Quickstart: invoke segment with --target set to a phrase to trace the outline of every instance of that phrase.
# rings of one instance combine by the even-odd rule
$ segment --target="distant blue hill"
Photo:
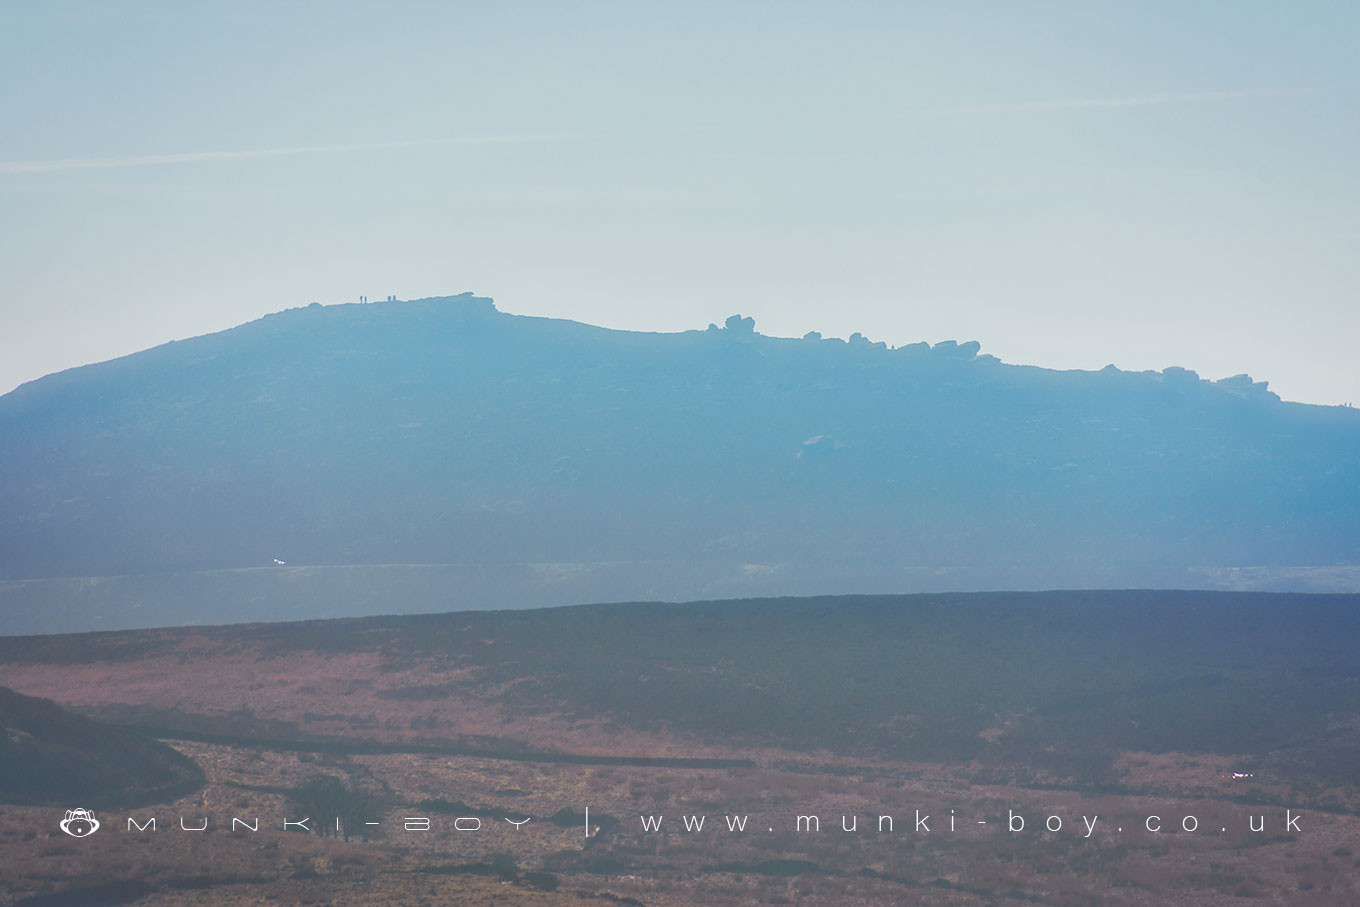
[[[148,577],[245,568],[277,569],[279,577],[347,565],[418,565],[428,580],[417,601],[383,602],[359,610],[422,610],[453,605],[498,606],[628,598],[696,598],[722,595],[1146,585],[1346,586],[1360,562],[1360,412],[1285,402],[1246,376],[1211,383],[1182,368],[1146,373],[1058,371],[1004,364],[969,343],[887,347],[864,340],[780,339],[757,334],[749,318],[678,334],[633,333],[498,312],[489,298],[458,297],[292,309],[232,329],[42,378],[0,398],[0,608],[39,613],[33,578]],[[156,622],[227,622],[241,615],[190,597]],[[328,616],[351,607],[328,593],[290,616]],[[0,633],[47,625],[9,617],[0,609]],[[430,593],[468,582],[476,600]],[[108,626],[147,619],[108,615]]]

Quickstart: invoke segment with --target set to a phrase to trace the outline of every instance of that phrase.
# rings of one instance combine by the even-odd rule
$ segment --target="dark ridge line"
[[[1149,587],[1073,587],[1036,589],[994,589],[959,591],[765,595],[713,599],[653,600],[634,599],[509,608],[421,611],[401,613],[238,621],[230,623],[181,624],[14,634],[0,633],[0,648],[57,642],[94,643],[125,637],[154,637],[163,634],[296,631],[306,626],[351,624],[363,629],[406,629],[406,625],[473,618],[507,619],[556,612],[657,609],[661,612],[708,606],[738,607],[783,605],[823,607],[900,604],[953,605],[958,599],[1015,603],[1016,599],[1041,600],[1045,607],[1054,605],[1053,597],[1090,596],[1098,606],[1130,595],[1153,596],[1166,605],[1172,595],[1212,599],[1214,604],[1230,600],[1279,605],[1287,597],[1313,602],[1348,599],[1360,605],[1360,592],[1317,592]],[[70,580],[144,578],[159,574],[142,573],[94,577],[0,578],[0,585]],[[0,651],[2,663],[44,663],[14,657],[16,653]],[[236,567],[182,572],[188,574],[236,572],[253,568]],[[347,566],[380,567],[422,567],[427,565],[368,564]],[[1091,601],[1077,603],[1090,608]]]
[[[162,741],[179,740],[225,745],[242,746],[292,752],[324,753],[348,755],[409,754],[466,756],[510,761],[679,768],[756,768],[755,760],[700,757],[615,756],[529,751],[496,750],[433,744],[382,744],[370,741],[308,740],[292,740],[194,732],[132,724],[118,726],[137,731]]]

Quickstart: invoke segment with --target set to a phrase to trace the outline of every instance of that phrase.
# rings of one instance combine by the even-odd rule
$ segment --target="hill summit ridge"
[[[645,333],[501,312],[489,297],[459,296],[288,309],[236,327],[38,379],[0,398],[0,580],[148,575],[275,566],[452,565],[484,604],[543,604],[592,600],[1091,586],[1214,585],[1223,577],[1266,576],[1265,587],[1301,569],[1360,566],[1360,415],[1353,410],[1288,403],[1245,375],[1209,382],[1188,369],[1063,371],[1003,363],[973,341],[889,346],[856,333],[850,339],[769,337],[739,313],[699,331]]]

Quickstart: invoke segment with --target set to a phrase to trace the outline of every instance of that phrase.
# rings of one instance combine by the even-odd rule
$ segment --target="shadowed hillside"
[[[22,695],[0,686],[0,802],[73,807],[133,806],[171,800],[192,792],[204,783],[204,775],[191,760],[165,745],[129,731],[74,714],[45,699]]]
[[[640,334],[499,313],[489,300],[468,297],[295,309],[226,331],[43,378],[0,398],[0,579],[103,577],[297,565],[447,565],[477,574],[478,596],[460,607],[644,597],[670,599],[724,595],[953,588],[1214,584],[1215,569],[1263,568],[1267,588],[1277,568],[1360,564],[1360,413],[1284,402],[1245,376],[1211,384],[1180,368],[1156,373],[1060,372],[1004,364],[967,343],[889,348],[865,340],[779,339],[756,334],[749,319],[680,334]],[[216,601],[204,609],[187,594],[177,622],[229,619]],[[33,586],[6,610],[44,609],[64,592]],[[101,623],[64,622],[60,628],[137,624],[125,607]],[[54,628],[23,621],[9,632]],[[397,610],[446,605],[422,599]]]

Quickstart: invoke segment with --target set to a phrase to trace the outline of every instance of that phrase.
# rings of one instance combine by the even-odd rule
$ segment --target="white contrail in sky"
[[[153,166],[386,150],[401,150],[453,146],[547,143],[573,138],[565,134],[445,138],[389,142],[289,147],[279,148],[177,153],[107,158],[85,158],[36,161],[0,162],[0,175]],[[1103,98],[1038,101],[926,109],[906,112],[908,116],[942,116],[1130,108],[1219,102],[1301,94],[1305,92],[1275,91],[1225,91]]]
[[[169,165],[179,164],[383,150],[399,150],[453,146],[542,143],[558,141],[571,137],[566,135],[528,135],[520,136],[465,137],[374,143],[289,147],[280,148],[178,153],[108,158],[94,158],[17,162],[0,162],[0,174],[39,173],[64,171]]]

